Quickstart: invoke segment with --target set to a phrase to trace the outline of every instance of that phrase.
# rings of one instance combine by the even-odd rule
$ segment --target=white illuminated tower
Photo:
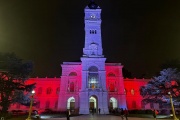
[[[58,111],[65,111],[69,109],[73,111],[79,111],[79,114],[88,114],[93,111],[97,112],[100,107],[101,111],[101,114],[109,114],[109,110],[120,108],[127,108],[126,102],[126,98],[122,71],[123,66],[119,63],[105,63],[106,59],[103,54],[101,34],[101,8],[92,0],[84,10],[85,14],[84,20],[85,26],[85,42],[83,50],[83,54],[81,58],[81,62],[64,62],[61,64],[62,70],[60,85],[60,90],[58,100]]]
[[[106,58],[104,58],[103,53],[102,45],[101,32],[101,10],[99,6],[93,1],[91,0],[91,1],[88,5],[84,10],[85,14],[84,20],[85,24],[85,44],[83,50],[83,56],[81,57],[82,65],[82,81],[81,88],[79,94],[79,101],[80,105],[79,112],[81,114],[89,114],[90,110],[93,109],[97,111],[100,107],[101,111],[101,114],[107,114],[109,113],[108,106],[108,93],[106,87],[106,77],[105,62]]]

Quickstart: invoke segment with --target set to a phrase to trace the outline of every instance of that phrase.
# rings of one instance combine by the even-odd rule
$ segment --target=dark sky
[[[61,74],[61,69],[60,65],[64,61],[74,61],[79,60],[82,55],[82,50],[84,46],[84,8],[90,2],[87,0],[0,0],[0,52],[14,52],[19,57],[25,60],[32,60],[34,63],[34,76],[45,77],[59,77]],[[102,39],[104,54],[107,59],[107,61],[118,62],[122,63],[126,69],[133,73],[133,75],[138,77],[145,73],[150,76],[159,71],[160,69],[160,65],[168,60],[175,59],[180,59],[180,0],[96,0],[96,2],[102,9]]]

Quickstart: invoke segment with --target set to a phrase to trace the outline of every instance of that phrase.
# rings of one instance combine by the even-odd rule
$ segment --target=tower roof
[[[98,5],[93,1],[95,0],[90,0],[90,4],[89,2],[88,7],[91,9],[97,9],[98,7]]]

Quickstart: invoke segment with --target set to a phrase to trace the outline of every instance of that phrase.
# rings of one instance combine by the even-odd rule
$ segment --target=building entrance
[[[113,97],[111,97],[109,103],[110,101],[109,106],[110,111],[111,110],[115,110],[114,109],[118,108],[117,103],[117,99]]]
[[[74,110],[75,108],[75,98],[74,97],[70,97],[67,101],[67,109],[69,109]]]
[[[98,106],[98,102],[97,97],[93,95],[93,97],[92,95],[89,99],[89,108],[91,114],[92,112],[92,114],[97,112]]]

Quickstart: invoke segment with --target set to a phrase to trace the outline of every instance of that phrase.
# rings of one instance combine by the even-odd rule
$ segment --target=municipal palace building
[[[138,109],[150,109],[151,105],[147,104],[145,105],[141,102],[143,98],[142,97],[139,90],[141,86],[144,86],[150,79],[132,79],[124,78],[122,72],[123,65],[120,63],[110,63],[106,62],[106,59],[103,54],[101,31],[101,9],[95,2],[91,1],[84,9],[84,25],[85,35],[83,53],[82,57],[80,59],[81,62],[64,62],[61,64],[62,72],[60,78],[31,78],[27,80],[26,84],[36,83],[35,93],[34,98],[37,102],[36,106],[33,106],[33,109],[40,109],[44,110],[46,109],[50,109],[54,111],[65,111],[68,109],[75,111],[80,114],[89,114],[91,109],[101,109],[101,114],[108,114],[111,110],[119,108],[125,108],[129,110]],[[15,104],[10,107],[10,110],[17,110],[28,109],[29,107],[17,104]]]

